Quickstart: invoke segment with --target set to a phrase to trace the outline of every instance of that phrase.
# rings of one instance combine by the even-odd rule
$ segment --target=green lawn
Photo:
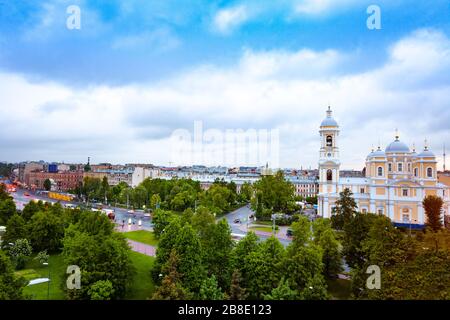
[[[134,266],[136,269],[136,273],[134,277],[132,288],[127,295],[126,299],[131,300],[145,300],[151,298],[153,294],[154,290],[154,285],[151,276],[150,272],[153,266],[155,258],[142,254],[136,252],[132,252],[130,256]]]
[[[58,255],[52,255],[49,260],[49,267],[39,264],[39,262],[31,258],[27,263],[25,269],[17,271],[16,274],[23,276],[26,280],[30,280],[38,278],[47,278],[50,267],[50,280],[49,300],[61,300],[65,298],[64,293],[60,286],[61,286],[62,281],[61,277],[65,274],[65,267],[62,256]],[[33,300],[46,300],[48,291],[48,283],[34,285],[25,287],[24,292],[25,294],[30,295]]]
[[[334,279],[332,280],[327,280],[328,290],[329,294],[333,297],[330,299],[337,300],[347,300],[350,298],[351,292],[351,282],[350,280],[338,279]]]
[[[249,229],[251,230],[265,232],[269,232],[269,233],[273,232],[273,228],[268,226],[267,227],[261,226],[251,226]],[[278,231],[278,229],[280,228],[276,227],[276,231]]]
[[[154,246],[158,246],[158,240],[155,238],[153,233],[148,231],[143,230],[139,230],[137,231],[125,232],[124,235],[127,238],[131,240]]]

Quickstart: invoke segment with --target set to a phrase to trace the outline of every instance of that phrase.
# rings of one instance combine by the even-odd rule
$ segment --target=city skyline
[[[438,168],[442,168],[443,145],[449,136],[450,46],[449,8],[447,2],[438,0],[429,8],[426,1],[418,1],[413,5],[405,1],[377,1],[381,14],[381,30],[371,30],[366,27],[368,1],[284,1],[275,7],[268,1],[214,1],[207,5],[192,1],[182,5],[170,1],[160,4],[132,1],[122,4],[118,1],[99,2],[52,0],[34,4],[2,3],[0,30],[0,93],[2,97],[0,127],[1,160],[15,162],[34,159],[45,159],[49,161],[84,162],[89,155],[97,162],[127,163],[146,162],[170,166],[170,135],[179,128],[193,132],[195,121],[202,121],[204,129],[224,130],[279,130],[279,167],[317,167],[319,147],[317,132],[327,106],[331,105],[341,129],[341,152],[342,168],[360,170],[372,148],[384,147],[394,140],[396,127],[403,142],[422,151],[426,138],[438,161]],[[66,8],[72,4],[80,6],[81,30],[66,29]]]

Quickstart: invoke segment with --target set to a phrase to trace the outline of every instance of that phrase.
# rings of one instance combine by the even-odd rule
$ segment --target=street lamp
[[[50,269],[49,264],[48,262],[44,262],[43,265],[48,267],[48,285],[47,296],[47,300],[51,300],[49,299],[50,283]]]

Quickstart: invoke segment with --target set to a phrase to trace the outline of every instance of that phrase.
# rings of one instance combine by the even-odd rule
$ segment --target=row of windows
[[[428,169],[427,167],[427,176],[428,178],[432,178],[433,176],[433,170],[430,166]],[[377,170],[377,175],[381,177],[384,176],[383,167],[378,167]],[[398,163],[398,172],[402,172],[403,170],[403,165],[402,163]],[[418,177],[418,168],[414,168],[414,176],[417,177]],[[389,172],[392,172],[392,164],[390,163],[389,162],[388,167]],[[410,167],[410,164],[408,164],[408,169],[409,173],[411,169]]]

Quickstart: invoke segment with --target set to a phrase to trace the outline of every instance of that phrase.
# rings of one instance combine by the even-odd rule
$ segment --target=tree
[[[110,300],[114,293],[114,289],[112,283],[108,280],[99,280],[90,286],[88,293],[91,300]]]
[[[434,232],[438,231],[443,228],[443,223],[441,217],[441,212],[443,204],[444,204],[442,198],[432,195],[430,195],[425,197],[423,201],[423,205],[427,219],[426,225]]]
[[[35,261],[36,259],[39,263],[40,264],[48,263],[49,259],[50,256],[48,255],[46,250],[39,252],[34,259]]]
[[[296,290],[292,290],[290,286],[289,280],[285,280],[284,276],[280,282],[278,286],[271,291],[271,293],[264,296],[264,300],[296,300],[298,296],[298,292]]]
[[[361,269],[364,264],[366,260],[365,253],[363,249],[363,244],[364,240],[368,237],[368,233],[373,220],[376,219],[377,215],[371,214],[363,214],[357,213],[354,217],[349,220],[344,226],[344,235],[342,244],[343,246],[342,252],[346,262],[351,268],[356,269]]]
[[[43,202],[41,201],[36,202],[34,201],[30,201],[29,203],[25,205],[22,211],[22,215],[21,215],[25,222],[29,222],[33,216],[35,214],[40,211],[45,211],[46,209]]]
[[[324,268],[324,274],[329,278],[336,278],[341,271],[343,270],[342,265],[342,258],[339,249],[339,243],[336,239],[333,231],[330,227],[330,229],[324,231],[321,236],[318,244],[322,251],[322,261]]]
[[[326,284],[322,276],[317,274],[312,277],[313,278],[308,279],[308,280],[303,290],[301,291],[300,296],[302,300],[327,300],[329,297]]]
[[[290,281],[291,285],[301,294],[312,280],[316,277],[315,281],[320,282],[323,287],[325,282],[323,275],[322,250],[317,246],[310,243],[308,246],[298,247],[292,244],[288,248],[288,254],[285,263],[286,276]]]
[[[245,261],[244,269],[247,277],[247,286],[250,299],[262,299],[264,295],[270,293],[273,288],[277,287],[283,273],[283,269],[282,269],[285,256],[285,249],[278,239],[272,236],[258,246],[257,250],[249,254],[249,255]]]
[[[9,219],[17,212],[16,207],[14,202],[11,198],[7,198],[3,200],[0,200],[0,225],[7,225]]]
[[[27,234],[25,222],[23,218],[19,215],[18,214],[14,214],[9,220],[6,226],[6,231],[4,235],[2,237],[2,242],[4,243],[8,243],[16,241],[18,239],[26,238]]]
[[[209,209],[203,206],[200,206],[197,210],[197,211],[192,218],[192,227],[197,231],[201,241],[204,241],[209,235],[209,231],[211,228],[211,226],[215,224],[215,218],[213,214],[209,211]]]
[[[161,202],[161,196],[160,198],[159,194],[153,194],[150,199],[150,207],[153,209],[158,209],[158,207]]]
[[[216,278],[213,274],[211,277],[204,279],[201,285],[199,295],[200,300],[223,300],[224,296],[223,292],[221,290],[218,285]]]
[[[232,259],[233,263],[232,264],[238,271],[242,275],[242,279],[241,283],[243,287],[247,288],[247,286],[250,281],[251,274],[251,270],[247,271],[246,267],[247,263],[246,263],[249,257],[252,253],[256,252],[259,246],[258,241],[260,240],[253,231],[251,231],[242,239],[241,239],[235,247],[232,253]]]
[[[14,270],[9,258],[5,254],[4,252],[0,250],[0,300],[22,300],[25,298],[23,292],[24,287],[27,285],[27,281],[23,278],[19,278],[15,276]]]
[[[144,204],[145,206],[147,203],[148,197],[148,193],[146,188],[140,185],[134,189],[133,189],[132,193],[133,205],[137,208],[142,208]]]
[[[278,171],[275,175],[264,176],[253,185],[259,201],[252,201],[252,207],[259,215],[258,205],[261,204],[263,208],[268,209],[274,212],[280,212],[291,213],[290,209],[296,207],[289,204],[295,203],[295,189],[292,183],[286,180],[282,171]]]
[[[44,188],[46,191],[50,191],[51,189],[52,184],[50,180],[51,179],[46,179],[43,184]]]
[[[76,265],[80,267],[81,273],[81,290],[68,290],[67,293],[69,299],[90,299],[89,289],[98,281],[102,281],[109,280],[112,284],[113,292],[111,292],[111,299],[120,299],[124,297],[128,289],[135,271],[130,258],[131,249],[122,234],[114,232],[114,226],[105,215],[89,212],[82,212],[83,218],[76,223],[69,226],[66,230],[63,242],[63,249],[62,254],[66,265]]]
[[[253,189],[251,184],[247,182],[245,182],[241,187],[239,195],[239,199],[241,203],[247,203],[251,200],[253,193]]]
[[[347,188],[345,188],[344,191],[340,192],[340,198],[335,202],[335,206],[332,211],[333,215],[331,218],[331,222],[334,229],[342,230],[345,224],[349,222],[353,216],[357,213],[357,206],[356,202],[353,197],[353,193]]]
[[[206,268],[211,275],[215,275],[220,287],[224,289],[227,289],[230,283],[232,266],[232,256],[233,242],[231,236],[231,230],[226,220],[222,219],[216,224],[212,224],[208,233],[210,235],[205,239],[202,242],[204,253],[204,260]]]
[[[60,217],[50,211],[45,212],[39,212],[33,215],[30,222],[28,224],[28,235],[34,250],[37,251],[41,251],[46,250],[51,253],[57,252],[61,249],[62,241],[64,234],[64,223]]]
[[[195,230],[188,224],[182,227],[174,245],[174,246],[179,256],[179,266],[178,270],[181,275],[182,286],[191,292],[198,293],[202,282],[206,275],[206,270],[204,269],[203,258],[204,255],[200,240]]]
[[[293,239],[292,244],[296,247],[302,247],[306,245],[310,240],[312,235],[311,234],[311,224],[307,217],[305,216],[300,216],[298,221],[293,223],[292,222],[291,228],[293,232]]]
[[[169,258],[162,271],[165,274],[161,284],[157,289],[154,294],[152,299],[157,300],[185,300],[190,296],[188,292],[183,288],[180,280],[181,276],[178,271],[179,261],[179,257],[175,248],[170,253]]]
[[[241,286],[242,280],[241,274],[238,269],[235,269],[232,275],[232,277],[230,289],[229,300],[245,300],[247,297],[246,289]]]
[[[318,219],[314,221],[313,225],[314,243],[319,246],[322,250],[322,260],[324,267],[324,274],[329,278],[335,278],[342,270],[342,258],[339,247],[339,243],[337,240],[329,219]]]
[[[160,237],[162,233],[169,224],[170,223],[171,215],[172,217],[171,212],[160,209],[156,209],[158,210],[155,210],[152,218],[153,226],[153,232],[156,238],[160,238]]]
[[[9,254],[11,257],[12,262],[15,264],[15,269],[19,270],[24,268],[26,262],[32,253],[32,248],[30,244],[27,239],[17,239],[9,249]]]

